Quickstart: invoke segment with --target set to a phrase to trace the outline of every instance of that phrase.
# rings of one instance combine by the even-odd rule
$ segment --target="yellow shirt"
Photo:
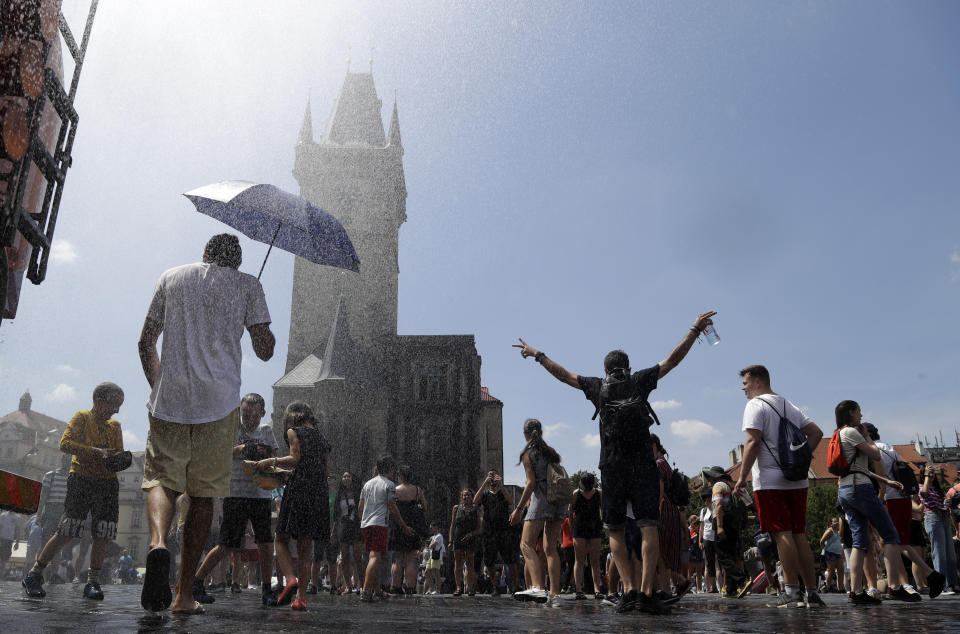
[[[124,450],[120,422],[112,418],[102,423],[97,422],[91,411],[86,410],[75,413],[61,439],[60,448],[63,452],[73,454],[70,472],[93,478],[107,479],[116,477],[116,473],[107,469],[101,456],[95,449],[109,449],[113,454]]]

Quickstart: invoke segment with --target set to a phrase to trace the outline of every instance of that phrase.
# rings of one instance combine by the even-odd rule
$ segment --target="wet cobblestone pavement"
[[[4,582],[0,584],[0,632],[213,632],[217,633],[335,631],[420,632],[459,631],[549,631],[608,632],[612,631],[753,632],[871,632],[957,632],[960,621],[960,596],[946,596],[916,604],[885,601],[881,607],[851,607],[844,595],[825,595],[826,609],[779,609],[767,607],[768,597],[752,596],[742,600],[722,600],[716,595],[688,595],[668,617],[654,617],[637,613],[617,615],[612,608],[594,600],[574,601],[571,594],[559,609],[517,602],[508,597],[453,597],[449,595],[401,597],[377,604],[361,604],[356,596],[310,595],[308,612],[296,613],[287,608],[262,608],[258,592],[250,589],[236,595],[221,593],[203,616],[175,617],[167,612],[157,618],[139,608],[139,586],[103,586],[106,599],[98,603],[80,597],[82,585],[47,585],[48,596],[41,600],[26,599],[18,582]]]

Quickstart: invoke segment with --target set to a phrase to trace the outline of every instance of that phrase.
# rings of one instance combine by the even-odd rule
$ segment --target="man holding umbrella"
[[[229,496],[231,453],[239,431],[241,340],[244,329],[249,330],[255,355],[266,362],[273,356],[275,342],[262,286],[255,277],[238,271],[242,256],[238,237],[222,233],[211,238],[204,249],[202,262],[175,267],[162,274],[155,288],[139,341],[139,352],[144,373],[152,389],[148,405],[150,424],[146,447],[143,488],[146,492],[151,546],[140,604],[147,610],[157,612],[172,606],[174,614],[202,614],[203,608],[193,599],[192,582],[211,523],[212,498]],[[171,556],[165,542],[177,496],[185,492],[189,497],[175,597],[167,584]],[[157,341],[163,333],[162,354],[158,354]]]

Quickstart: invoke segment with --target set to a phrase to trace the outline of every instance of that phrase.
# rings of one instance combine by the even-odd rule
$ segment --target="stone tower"
[[[292,400],[305,400],[320,416],[320,430],[331,443],[330,466],[337,472],[352,471],[363,481],[370,477],[377,458],[385,452],[413,467],[415,482],[425,490],[433,518],[444,522],[462,487],[478,485],[489,468],[502,469],[502,403],[480,389],[480,360],[473,335],[401,335],[397,334],[399,229],[406,217],[406,194],[398,113],[394,103],[389,132],[385,134],[372,74],[348,73],[323,134],[315,141],[309,103],[296,147],[294,172],[304,197],[340,219],[360,257],[360,274],[312,264],[299,258],[295,260],[289,344],[285,375],[274,384],[273,412],[274,432],[283,447],[283,410]]]
[[[350,337],[371,357],[378,358],[378,339],[385,335],[397,335],[399,228],[406,218],[406,193],[397,107],[394,103],[389,135],[385,135],[381,115],[382,103],[377,96],[371,73],[348,73],[322,136],[314,142],[309,102],[295,151],[294,175],[304,197],[334,215],[346,229],[360,258],[360,274],[317,265],[298,258],[295,263],[291,322],[286,370],[292,369],[329,335],[342,294],[343,305],[350,316]]]

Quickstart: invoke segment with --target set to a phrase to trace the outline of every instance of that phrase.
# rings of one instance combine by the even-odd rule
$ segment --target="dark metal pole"
[[[258,281],[261,276],[270,253],[272,249],[273,244],[277,236],[282,225],[282,222],[279,222],[276,230],[273,236],[264,260],[258,275]]]

